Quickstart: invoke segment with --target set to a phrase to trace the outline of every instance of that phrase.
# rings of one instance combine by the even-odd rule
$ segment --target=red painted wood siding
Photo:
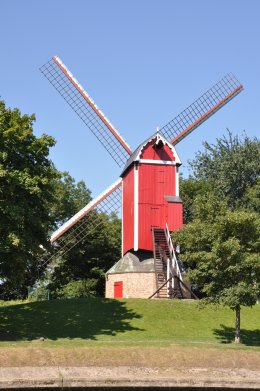
[[[172,151],[168,145],[165,145],[161,148],[155,147],[157,148],[153,148],[154,142],[153,140],[152,142],[148,143],[142,152],[141,159],[163,160],[170,161],[175,161],[175,158]]]
[[[114,298],[122,298],[123,296],[123,282],[121,281],[117,282],[114,282]]]
[[[183,225],[183,205],[180,203],[169,203],[168,206],[168,217],[167,215],[168,220],[167,222],[169,230],[171,231],[175,231],[181,229]]]
[[[122,212],[123,222],[123,241],[122,245],[123,249],[123,254],[130,250],[134,248],[134,167],[132,167],[126,174],[123,179],[123,208]]]
[[[169,205],[164,195],[172,196],[176,194],[175,181],[176,167],[174,166],[161,164],[140,164],[139,169],[139,240],[139,248],[148,250],[152,250],[152,227],[165,228],[167,221],[170,231],[174,230],[176,223],[180,219],[179,212],[180,208],[173,204]],[[178,217],[173,215],[178,212]]]
[[[138,163],[138,249],[153,250],[152,243],[152,227],[165,228],[167,222],[170,232],[182,227],[182,204],[169,204],[164,196],[176,196],[176,166],[164,164]],[[123,208],[122,212],[123,222],[123,254],[134,248],[134,165],[125,174],[123,180]],[[153,148],[154,140],[144,148],[140,157],[142,159],[171,161],[175,160],[172,150],[167,144],[160,148]]]

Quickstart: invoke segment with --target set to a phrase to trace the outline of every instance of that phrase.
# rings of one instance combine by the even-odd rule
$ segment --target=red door
[[[123,296],[123,282],[121,281],[117,282],[114,282],[114,298],[122,298]]]

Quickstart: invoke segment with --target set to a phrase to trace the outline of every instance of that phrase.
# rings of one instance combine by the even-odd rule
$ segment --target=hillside
[[[76,347],[95,345],[97,341],[100,345],[119,346],[133,345],[152,346],[166,346],[170,344],[195,345],[206,344],[220,346],[230,346],[234,336],[234,313],[226,308],[207,307],[201,310],[197,307],[197,302],[191,301],[179,301],[175,300],[167,301],[137,299],[115,300],[92,298],[90,299],[68,299],[16,304],[0,307],[0,346],[27,346],[44,337],[44,346]],[[243,308],[241,318],[242,331],[241,335],[243,348],[251,346],[260,346],[260,304],[250,308]]]

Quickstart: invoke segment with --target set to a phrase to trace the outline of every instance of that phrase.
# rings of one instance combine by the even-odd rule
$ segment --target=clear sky
[[[1,37],[0,54],[0,94],[8,106],[21,108],[22,113],[36,113],[35,133],[40,136],[43,132],[53,136],[58,142],[51,152],[51,158],[59,170],[66,170],[78,181],[83,178],[95,196],[117,179],[120,171],[111,158],[70,108],[42,75],[38,69],[54,55],[59,56],[134,150],[140,143],[175,116],[228,72],[233,72],[245,87],[244,91],[180,143],[176,148],[183,163],[183,173],[187,175],[187,161],[194,158],[196,152],[201,149],[204,139],[212,143],[229,129],[235,134],[242,135],[244,129],[249,136],[260,136],[260,1],[254,0],[72,0],[0,0],[0,33]]]

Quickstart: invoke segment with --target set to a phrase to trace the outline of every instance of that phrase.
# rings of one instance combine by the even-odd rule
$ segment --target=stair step
[[[153,234],[154,256],[154,262],[156,282],[158,288],[163,285],[165,285],[161,288],[160,288],[156,296],[160,299],[167,299],[173,297],[182,299],[182,292],[179,287],[175,285],[174,288],[170,284],[166,284],[167,278],[167,264],[166,259],[171,259],[172,255],[169,246],[168,238],[167,238],[165,229],[160,228],[153,228]]]

